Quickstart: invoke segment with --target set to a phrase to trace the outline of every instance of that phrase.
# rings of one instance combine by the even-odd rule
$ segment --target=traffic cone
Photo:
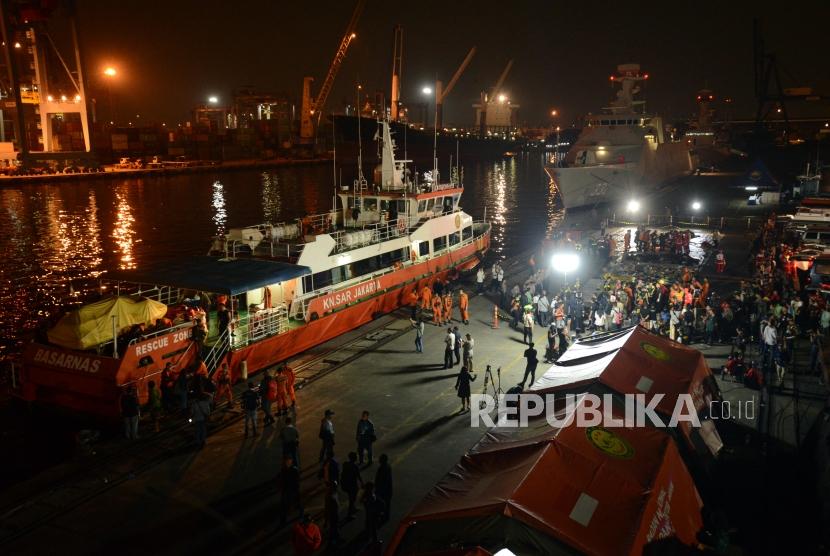
[[[498,305],[494,305],[494,310],[492,328],[494,329],[498,329],[499,327],[499,314]]]

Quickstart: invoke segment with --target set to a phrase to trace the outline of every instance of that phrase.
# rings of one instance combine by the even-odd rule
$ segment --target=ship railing
[[[250,255],[262,257],[279,258],[298,258],[302,252],[305,245],[304,243],[292,243],[282,242],[278,240],[264,241],[257,242],[253,244],[245,240],[233,240],[228,242],[228,246],[226,252],[229,257],[235,258],[240,255]]]
[[[156,330],[132,339],[129,341],[128,345],[132,345],[136,343],[145,341],[152,338],[168,334],[173,331],[183,329],[195,327],[195,322],[190,321],[169,327]]]
[[[145,298],[160,302],[168,306],[180,303],[184,296],[182,290],[176,287],[133,283],[127,283],[119,282],[113,290],[120,295],[136,296]],[[115,282],[107,281],[111,283]]]
[[[231,345],[232,332],[230,327],[228,327],[220,334],[203,359],[208,372],[208,377],[212,376],[217,369],[221,361],[230,349]]]
[[[234,322],[231,338],[231,347],[238,348],[259,341],[266,338],[287,332],[289,328],[288,308],[284,304],[276,307],[264,309]]]
[[[647,214],[640,216],[628,215],[613,213],[606,221],[607,226],[636,226],[643,225],[650,227],[715,228],[725,230],[753,230],[767,221],[766,216],[737,216],[733,217],[702,215],[681,215]]]
[[[383,225],[366,226],[361,229],[353,229],[337,231],[330,234],[336,243],[335,252],[341,252],[346,251],[398,238],[405,237],[409,234],[410,227],[418,222],[417,218],[401,215],[393,222]]]

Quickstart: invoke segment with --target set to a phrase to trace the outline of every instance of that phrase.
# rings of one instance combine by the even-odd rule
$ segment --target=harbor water
[[[329,210],[333,202],[332,166],[323,164],[261,171],[235,171],[162,177],[129,177],[60,183],[5,186],[0,191],[3,209],[0,213],[0,249],[6,258],[0,266],[0,296],[5,307],[0,324],[0,359],[16,355],[27,337],[65,302],[80,301],[88,290],[98,287],[109,269],[134,268],[151,262],[206,253],[212,236],[231,228],[267,222],[278,223]],[[505,256],[532,245],[555,228],[565,215],[544,169],[542,154],[525,154],[514,157],[471,161],[463,166],[465,190],[461,206],[478,220],[485,217],[493,224],[492,256]],[[350,183],[351,168],[342,169],[343,183]]]

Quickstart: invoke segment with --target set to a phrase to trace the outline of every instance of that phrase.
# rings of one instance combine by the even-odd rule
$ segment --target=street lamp
[[[432,94],[432,90],[431,87],[426,86],[422,88],[422,93],[425,95],[430,95]]]
[[[103,71],[107,87],[107,91],[109,99],[110,109],[110,118],[112,122],[117,121],[115,110],[114,100],[112,88],[112,82],[119,72],[112,66],[107,66]]]
[[[691,206],[691,207],[694,211],[698,211],[702,208],[702,204],[698,201],[694,201]]]
[[[218,104],[219,100],[217,96],[211,96],[208,98],[208,102],[211,104]]]
[[[632,200],[629,200],[626,206],[627,211],[631,213],[635,213],[639,211],[641,207],[641,205],[639,201],[635,199],[630,199]]]

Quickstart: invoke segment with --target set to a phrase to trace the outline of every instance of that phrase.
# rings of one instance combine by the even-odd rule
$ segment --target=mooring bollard
[[[492,328],[494,329],[498,329],[499,327],[499,311],[497,303],[494,307],[493,321]]]

